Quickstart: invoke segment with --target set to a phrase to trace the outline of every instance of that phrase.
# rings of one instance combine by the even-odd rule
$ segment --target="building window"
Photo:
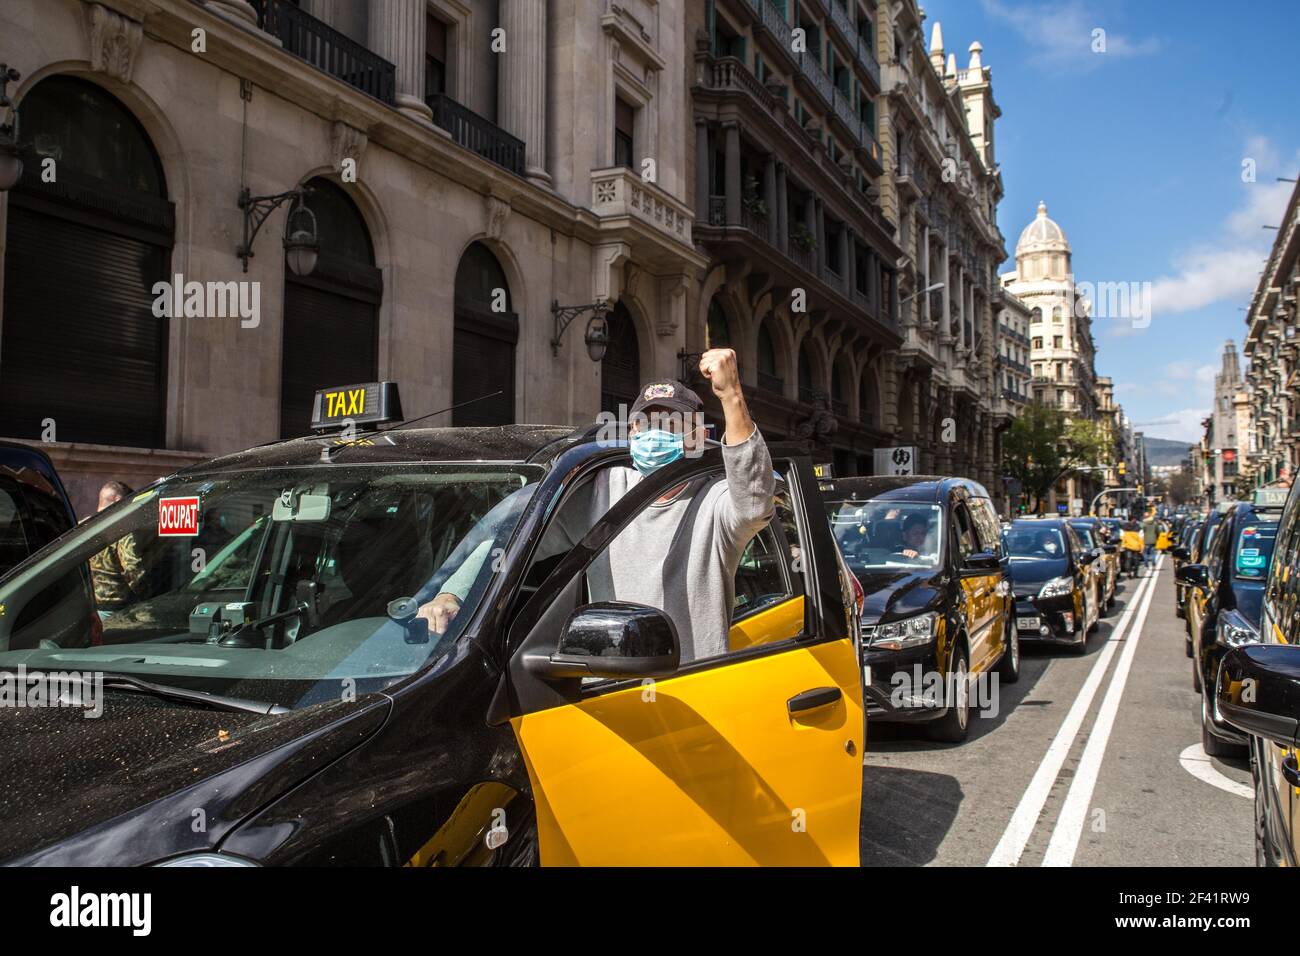
[[[448,25],[429,14],[426,18],[425,71],[425,99],[448,92],[446,71],[447,57],[447,43]]]
[[[1063,338],[1060,336],[1055,336],[1053,339],[1054,346],[1053,347],[1060,350],[1063,346]]]
[[[1043,349],[1043,337],[1035,337],[1032,341],[1032,347],[1035,349]]]
[[[616,98],[615,109],[615,165],[634,169],[634,145],[635,111],[634,107],[621,98]]]
[[[473,402],[452,412],[452,426],[493,426],[513,423],[515,419],[515,356],[519,330],[518,316],[513,310],[506,276],[496,256],[482,243],[475,242],[465,250],[458,267],[455,282],[452,392],[454,405]],[[610,353],[618,349],[613,335],[620,331],[616,317],[612,317]],[[500,301],[497,290],[505,291],[504,302]],[[497,311],[502,303],[505,311]]]

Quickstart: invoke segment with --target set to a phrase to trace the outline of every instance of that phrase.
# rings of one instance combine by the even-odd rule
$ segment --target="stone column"
[[[695,122],[696,136],[695,175],[696,207],[696,222],[708,224],[710,213],[710,181],[712,158],[709,142],[709,130],[707,120],[698,117]]]
[[[941,341],[951,342],[950,322],[951,312],[951,281],[950,258],[947,246],[943,245],[941,255],[941,276],[940,281],[944,284],[941,291],[942,303],[942,313],[939,327]]]
[[[432,125],[432,111],[424,101],[426,6],[423,0],[370,0],[368,29],[369,47],[377,54],[396,65],[396,106],[400,112],[424,124]]]
[[[824,207],[820,198],[815,198],[814,202],[815,220],[814,235],[816,242],[816,271],[819,278],[824,278],[826,261],[826,238],[824,228]]]
[[[777,224],[776,208],[777,200],[776,165],[774,157],[769,156],[764,164],[763,175],[763,190],[764,202],[768,211],[767,225],[768,241],[775,243]]]
[[[933,284],[931,278],[930,251],[930,230],[928,225],[923,229],[924,244],[923,263],[924,279],[923,288],[927,289]],[[924,327],[928,328],[932,320],[931,309],[931,293],[927,292],[922,295],[922,314]]]
[[[725,138],[725,196],[726,222],[728,226],[738,225],[741,221],[742,197],[741,167],[739,127],[735,121],[724,124]]]
[[[775,213],[777,224],[777,240],[779,248],[783,253],[788,254],[789,248],[788,203],[786,168],[783,163],[777,163],[776,170],[777,203]]]
[[[964,350],[967,346],[965,335],[966,326],[965,321],[966,311],[965,307],[966,299],[964,288],[964,268],[958,264],[957,273],[958,315],[958,350]]]
[[[546,0],[499,0],[499,25],[505,31],[506,53],[499,54],[498,117],[502,127],[525,142],[525,169],[528,179],[548,186],[552,179],[546,168],[547,102],[547,37]]]
[[[257,25],[257,12],[247,0],[204,0],[203,6],[217,15],[244,25]]]

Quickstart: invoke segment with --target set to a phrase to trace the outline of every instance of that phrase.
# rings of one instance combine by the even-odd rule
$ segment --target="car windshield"
[[[1277,524],[1273,522],[1257,522],[1243,525],[1238,537],[1234,550],[1233,569],[1237,579],[1263,581],[1266,577],[1277,531]]]
[[[378,690],[412,673],[451,648],[484,592],[496,561],[466,560],[470,555],[500,557],[543,473],[534,466],[464,464],[432,465],[359,464],[225,473],[170,479],[114,506],[67,533],[55,547],[0,579],[0,668],[96,670],[130,674],[149,681],[289,707],[338,698],[341,682],[358,693]],[[478,571],[468,588],[460,612],[443,634],[428,631],[414,613],[461,566]]]
[[[1079,524],[1073,524],[1072,527],[1081,540],[1085,549],[1091,549],[1096,547],[1092,530],[1090,526]]]
[[[1060,530],[1055,527],[1014,526],[1003,531],[1003,543],[1006,553],[1013,559],[1063,558],[1065,553],[1063,537]]]
[[[939,565],[942,545],[942,513],[939,505],[885,501],[828,500],[826,505],[833,532],[848,563],[855,572],[899,568],[937,569]]]

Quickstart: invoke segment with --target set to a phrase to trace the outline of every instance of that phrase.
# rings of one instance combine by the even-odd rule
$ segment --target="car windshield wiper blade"
[[[290,709],[282,705],[215,694],[153,682],[128,674],[116,672],[105,672],[101,675],[104,687],[119,690],[131,690],[169,699],[202,704],[224,710],[248,712],[264,715],[289,713]]]

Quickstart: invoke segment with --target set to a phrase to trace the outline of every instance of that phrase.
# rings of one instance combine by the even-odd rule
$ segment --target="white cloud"
[[[1185,408],[1170,413],[1156,420],[1136,422],[1134,426],[1135,430],[1141,431],[1147,436],[1196,444],[1203,432],[1201,421],[1210,414],[1208,408]]]
[[[1101,66],[1106,56],[1117,57],[1147,56],[1158,52],[1164,45],[1159,37],[1136,39],[1114,32],[1080,0],[1073,0],[1045,5],[1036,3],[1013,6],[1001,0],[981,0],[986,15],[1006,21],[1034,48],[1029,60],[1038,65],[1077,68],[1085,66]],[[1094,49],[1099,37],[1097,30],[1104,31],[1104,50]]]

